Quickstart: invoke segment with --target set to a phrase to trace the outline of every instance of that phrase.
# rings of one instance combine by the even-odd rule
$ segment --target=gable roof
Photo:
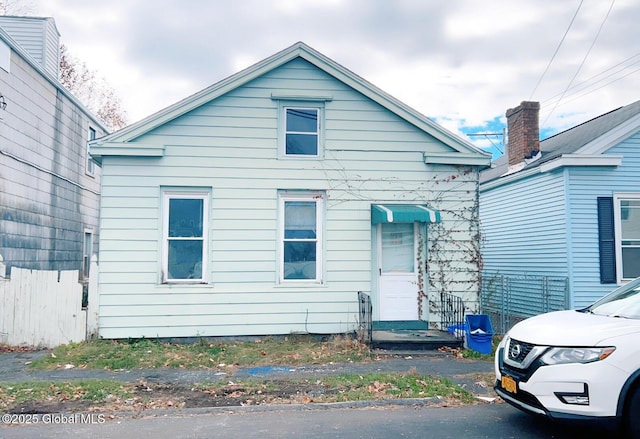
[[[579,165],[612,166],[621,164],[621,157],[613,155],[603,156],[604,152],[640,130],[640,100],[630,104],[616,109],[573,127],[546,139],[540,142],[540,158],[524,163],[516,172],[508,173],[508,158],[505,154],[492,164],[492,168],[481,172],[480,183],[487,183],[496,179],[510,177],[510,179],[527,176],[533,173],[549,171],[558,167]]]
[[[434,157],[424,157],[427,163],[460,163],[476,165],[489,165],[490,154],[480,149],[437,124],[415,110],[386,93],[364,79],[337,63],[302,42],[299,42],[287,48],[168,107],[112,134],[91,142],[94,151],[99,158],[101,151],[113,153],[113,148],[101,148],[102,145],[111,144],[116,148],[127,147],[127,143],[131,142],[142,135],[264,74],[296,58],[301,58],[334,77],[435,138],[452,148],[455,152],[435,155]]]

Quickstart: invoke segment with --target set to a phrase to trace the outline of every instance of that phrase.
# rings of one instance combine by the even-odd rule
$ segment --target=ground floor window
[[[309,281],[322,282],[322,235],[323,195],[316,193],[283,193],[280,197],[280,273],[280,278],[282,282],[295,281]]]
[[[82,269],[82,274],[85,279],[89,278],[90,270],[91,256],[93,252],[93,233],[90,229],[85,229],[84,233],[83,246]]]
[[[381,260],[381,268],[383,273],[414,273],[416,256],[415,251],[414,223],[385,223],[381,225],[381,243],[382,249]]]
[[[209,192],[165,191],[163,200],[163,282],[206,282],[208,205]]]
[[[617,265],[620,279],[627,280],[640,276],[640,194],[619,194],[615,196],[616,230],[616,247],[618,264]]]

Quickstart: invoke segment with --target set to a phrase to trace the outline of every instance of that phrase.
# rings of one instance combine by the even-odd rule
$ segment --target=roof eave
[[[578,149],[575,153],[578,154],[588,154],[593,155],[602,153],[626,139],[640,130],[640,113],[632,117],[588,143]]]
[[[100,139],[100,143],[115,142],[124,143],[129,142],[151,130],[188,112],[256,78],[270,70],[293,59],[298,56],[299,48],[295,45],[293,46],[218,82],[168,107],[157,112],[122,130]]]
[[[426,152],[423,154],[424,164],[442,164],[465,165],[488,167],[490,166],[491,157],[490,153],[486,153],[486,155],[475,154],[471,153],[457,152],[438,153],[432,152]]]
[[[155,157],[163,157],[165,150],[165,145],[132,143],[124,143],[112,142],[107,145],[100,145],[95,141],[89,144],[91,157],[101,166],[104,156]]]
[[[543,163],[533,168],[525,169],[519,172],[499,177],[480,184],[480,191],[484,191],[523,179],[539,173],[546,173],[561,168],[582,166],[583,167],[614,167],[622,165],[623,155],[602,155],[604,154],[589,155],[565,154],[547,162]]]
[[[543,163],[539,166],[540,172],[549,172],[555,169],[563,167],[588,166],[589,167],[614,167],[622,165],[623,155],[614,155],[596,154],[592,155],[578,154],[564,154],[548,162]]]

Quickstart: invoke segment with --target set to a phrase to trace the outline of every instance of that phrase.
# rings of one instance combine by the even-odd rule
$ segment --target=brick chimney
[[[526,158],[530,158],[536,155],[540,151],[539,130],[539,112],[540,106],[539,102],[523,101],[518,107],[506,110],[508,135],[507,150],[508,161],[509,165],[514,165],[520,163]]]

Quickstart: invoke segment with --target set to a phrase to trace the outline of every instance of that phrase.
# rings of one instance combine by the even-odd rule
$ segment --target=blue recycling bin
[[[463,340],[465,336],[466,332],[466,329],[467,325],[463,323],[462,324],[458,324],[449,326],[447,327],[447,331],[448,333],[453,335],[459,340]]]
[[[468,348],[483,354],[492,354],[492,339],[494,333],[489,315],[479,314],[477,315],[467,315],[465,328],[466,334],[466,340]]]

